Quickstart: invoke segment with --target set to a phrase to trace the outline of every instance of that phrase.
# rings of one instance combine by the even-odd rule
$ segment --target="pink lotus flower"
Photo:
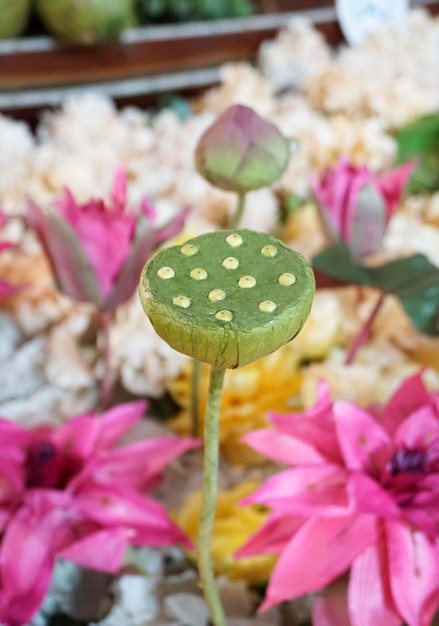
[[[144,198],[138,212],[127,211],[127,179],[123,170],[119,169],[115,176],[111,201],[107,205],[101,200],[92,200],[82,205],[78,204],[70,191],[66,189],[62,198],[55,203],[56,207],[44,212],[31,201],[28,206],[28,222],[38,235],[47,255],[60,289],[72,298],[93,303],[101,310],[111,311],[131,297],[137,286],[141,269],[152,252],[162,243],[179,232],[183,227],[187,213],[183,212],[174,220],[160,229],[154,229],[152,225],[155,215],[154,208]]]
[[[145,409],[145,402],[135,402],[115,407],[99,417],[93,414],[78,416],[59,429],[44,427],[27,430],[6,420],[0,420],[0,622],[6,626],[20,626],[27,623],[38,608],[48,588],[55,558],[68,559],[83,567],[109,572],[118,572],[127,544],[159,546],[181,543],[188,545],[186,537],[171,521],[162,507],[143,492],[156,484],[164,467],[181,453],[199,445],[196,440],[172,437],[146,440],[115,448],[117,441],[141,419]]]
[[[14,285],[0,278],[0,298],[6,298],[14,294],[21,289],[21,285]],[[12,243],[4,241],[0,241],[0,253],[5,250],[15,247],[16,246]],[[0,212],[0,229],[5,225],[7,219],[6,215]]]
[[[427,392],[418,375],[406,381],[383,409],[380,419],[352,404],[343,402],[331,403],[326,384],[321,384],[317,405],[307,413],[282,416],[270,415],[274,428],[249,433],[243,440],[256,451],[292,467],[273,476],[244,502],[264,504],[272,509],[266,524],[237,553],[241,557],[265,553],[281,553],[269,583],[262,610],[282,601],[324,588],[350,568],[348,591],[344,612],[339,602],[317,602],[314,614],[314,626],[399,626],[403,621],[409,626],[428,626],[439,603],[439,394]]]
[[[375,177],[365,164],[357,169],[347,158],[342,158],[335,167],[328,168],[321,179],[313,181],[312,189],[318,201],[322,219],[332,238],[340,239],[347,244],[355,258],[361,258],[380,250],[387,226],[400,200],[407,181],[415,166],[413,160],[381,177]]]

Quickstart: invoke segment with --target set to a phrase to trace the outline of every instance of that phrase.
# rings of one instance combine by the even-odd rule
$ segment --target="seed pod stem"
[[[204,595],[211,614],[213,626],[226,626],[226,620],[219,595],[215,585],[215,579],[211,551],[211,542],[216,509],[219,457],[219,429],[220,405],[225,369],[211,368],[204,428],[204,454],[202,507],[198,538],[198,564],[200,580]]]
[[[238,193],[238,200],[235,212],[231,219],[229,228],[239,228],[240,224],[243,214],[245,206],[246,198],[246,193]]]

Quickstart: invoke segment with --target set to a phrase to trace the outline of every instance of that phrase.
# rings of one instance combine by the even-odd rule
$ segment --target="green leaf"
[[[361,265],[354,260],[348,248],[343,244],[336,244],[313,258],[313,267],[321,273],[344,284],[357,284],[376,288],[391,294],[397,297],[416,328],[426,334],[433,336],[439,336],[439,269],[428,260],[424,255],[418,254],[393,261],[378,267],[366,267]]]
[[[417,167],[410,179],[408,190],[413,193],[429,193],[439,189],[439,113],[426,116],[420,118],[414,122],[400,129],[395,133],[395,137],[398,147],[397,163],[403,163],[413,158],[417,158],[419,162]]]

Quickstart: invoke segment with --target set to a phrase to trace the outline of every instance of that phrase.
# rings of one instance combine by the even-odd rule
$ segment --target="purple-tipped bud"
[[[244,193],[270,185],[278,179],[286,169],[290,158],[290,143],[273,124],[263,119],[252,109],[242,105],[233,105],[227,109],[201,137],[196,150],[196,166],[199,173],[213,185],[222,189],[239,193]]]
[[[377,177],[364,165],[358,168],[351,164],[346,158],[342,158],[336,166],[327,169],[320,180],[314,181],[312,187],[319,204],[322,219],[328,232],[336,239],[344,241],[349,247],[354,257],[358,259],[377,252],[381,249],[386,228],[401,198],[405,185],[415,165],[412,161],[383,176]]]

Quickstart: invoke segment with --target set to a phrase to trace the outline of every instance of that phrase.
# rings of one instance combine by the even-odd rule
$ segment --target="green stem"
[[[193,359],[192,366],[192,377],[191,400],[191,433],[193,437],[199,437],[199,391],[201,372],[201,363],[197,359]]]
[[[246,199],[246,193],[238,193],[238,199],[237,206],[234,214],[230,221],[230,228],[237,228],[239,225],[244,211]]]
[[[220,405],[225,369],[217,369],[212,367],[210,375],[208,398],[205,416],[204,433],[203,499],[198,538],[198,563],[201,586],[210,611],[213,626],[226,626],[226,620],[219,595],[215,585],[215,579],[211,553],[211,542],[216,509],[219,457],[219,427]]]
[[[108,311],[99,311],[98,316],[101,336],[102,348],[102,356],[103,368],[100,386],[100,402],[101,410],[106,410],[110,406],[112,398],[114,379],[111,364],[110,337],[111,315]]]

